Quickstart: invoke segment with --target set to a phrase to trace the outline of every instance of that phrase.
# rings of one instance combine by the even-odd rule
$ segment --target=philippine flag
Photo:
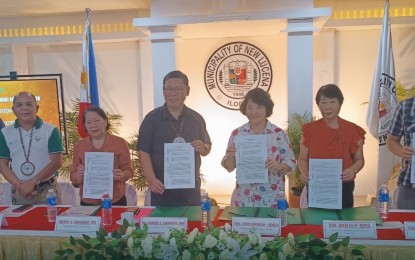
[[[79,113],[78,122],[78,132],[81,137],[89,136],[84,129],[83,124],[83,113],[87,107],[92,106],[99,106],[99,99],[97,82],[95,62],[90,23],[90,10],[88,7],[86,10],[87,19],[86,17],[85,29],[83,35],[83,66],[81,74],[80,99]]]

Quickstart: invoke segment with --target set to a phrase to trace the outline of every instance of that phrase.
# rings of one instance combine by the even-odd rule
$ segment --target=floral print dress
[[[236,186],[233,195],[233,206],[244,207],[271,207],[275,205],[277,194],[285,189],[285,176],[281,175],[277,172],[273,173],[269,172],[268,175],[269,183],[263,183],[239,184],[236,181]],[[290,146],[289,140],[284,130],[271,123],[267,120],[266,128],[264,130],[261,134],[267,135],[267,150],[268,158],[274,158],[277,162],[286,164],[293,170],[295,169],[296,163],[294,155]],[[251,130],[249,122],[231,132],[232,133],[229,139],[228,146],[235,145],[235,136],[257,135]]]

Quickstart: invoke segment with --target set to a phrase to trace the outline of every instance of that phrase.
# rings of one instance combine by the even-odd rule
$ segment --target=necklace
[[[184,143],[186,142],[184,138],[182,137],[180,137],[181,131],[182,131],[185,119],[185,115],[187,115],[184,113],[181,123],[179,131],[178,132],[174,125],[172,120],[170,117],[170,123],[172,128],[176,134],[176,136],[173,141],[175,143]]]
[[[20,139],[26,161],[26,162],[23,163],[20,168],[23,175],[29,176],[33,174],[35,170],[35,167],[33,163],[29,161],[30,152],[33,138],[32,140],[33,135],[34,127],[31,129],[29,145],[27,153],[26,154],[26,149],[24,144],[21,129],[21,127],[19,127],[19,131]]]

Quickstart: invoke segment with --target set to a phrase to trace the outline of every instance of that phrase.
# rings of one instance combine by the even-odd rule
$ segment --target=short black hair
[[[322,85],[318,91],[315,98],[316,104],[318,105],[322,95],[329,98],[337,98],[340,104],[340,107],[343,103],[344,99],[344,97],[340,89],[337,85],[333,84],[328,84],[323,86]]]
[[[178,78],[182,79],[187,88],[188,86],[189,88],[189,81],[187,76],[182,72],[178,70],[174,70],[176,71],[172,71],[165,75],[165,76],[163,80],[163,88],[165,85],[166,81],[172,78]]]
[[[255,103],[259,105],[265,106],[266,110],[266,117],[272,116],[274,104],[271,98],[269,93],[264,90],[260,88],[254,88],[247,93],[241,105],[240,106],[240,110],[242,114],[246,115],[246,109],[248,101],[250,100]]]
[[[83,126],[86,133],[87,132],[86,125],[85,127],[86,119],[86,113],[89,112],[94,112],[96,113],[107,122],[106,130],[109,130],[111,126],[110,121],[109,123],[108,117],[104,110],[103,111],[100,107],[94,106],[90,106],[86,108],[83,113],[83,119],[82,117],[83,122]]]

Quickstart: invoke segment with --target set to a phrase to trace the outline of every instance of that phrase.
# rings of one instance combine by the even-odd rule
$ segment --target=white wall
[[[123,115],[123,125],[120,129],[120,135],[127,138],[138,130],[139,112],[137,108],[138,98],[138,89],[139,53],[139,44],[135,41],[130,41],[126,42],[95,43],[94,47],[100,99],[100,106],[106,111],[112,114]],[[35,46],[29,48],[28,54],[29,64],[29,70],[31,74],[54,73],[63,73],[63,84],[66,110],[71,112],[71,100],[79,98],[80,90],[80,72],[82,68],[82,48],[81,44],[69,44],[67,45]]]

